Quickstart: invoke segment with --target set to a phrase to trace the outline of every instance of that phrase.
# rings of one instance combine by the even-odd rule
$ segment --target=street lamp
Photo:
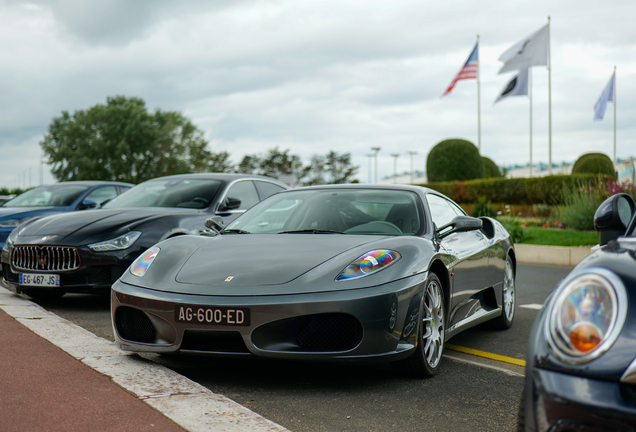
[[[414,173],[413,160],[413,156],[418,153],[415,151],[408,151],[408,153],[410,156],[410,166],[411,178],[410,183],[413,184],[414,182]]]
[[[395,153],[390,155],[394,158],[394,183],[397,183],[397,159],[399,156],[399,154]]]
[[[374,154],[375,162],[375,183],[379,182],[378,181],[378,171],[377,158],[378,152],[382,149],[379,147],[372,147],[371,150],[372,150],[376,153]]]
[[[368,183],[371,184],[372,182],[372,176],[373,172],[372,163],[373,154],[367,154],[368,158],[369,158],[368,163]]]

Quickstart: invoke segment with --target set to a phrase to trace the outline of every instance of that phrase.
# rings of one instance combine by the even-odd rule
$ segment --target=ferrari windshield
[[[200,209],[207,208],[214,199],[223,182],[219,180],[199,179],[161,179],[145,182],[127,191],[106,204],[102,208],[112,209],[119,208],[144,207],[174,207]]]
[[[2,207],[33,207],[70,206],[85,191],[90,187],[83,185],[51,185],[37,187],[21,194],[13,199],[5,203]]]
[[[413,235],[421,232],[422,222],[416,194],[406,191],[362,189],[314,189],[279,193],[258,204],[237,219],[225,229],[224,233],[269,233],[273,234],[302,233],[367,234],[376,235]]]

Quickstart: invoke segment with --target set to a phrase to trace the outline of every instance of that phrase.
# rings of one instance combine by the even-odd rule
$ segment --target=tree
[[[153,113],[149,113],[142,98],[117,96],[107,98],[106,105],[98,104],[86,110],[78,110],[71,115],[65,110],[61,116],[53,119],[43,140],[40,144],[52,168],[52,173],[58,181],[81,180],[110,180],[137,183],[159,176],[204,171],[209,164],[211,154],[205,150],[207,143],[201,131],[179,112],[157,110]]]
[[[612,161],[606,154],[600,153],[587,153],[580,156],[575,163],[572,169],[572,174],[589,173],[604,175],[615,180],[616,175]]]
[[[230,155],[229,153],[225,151],[217,153],[213,153],[206,150],[203,154],[204,159],[205,167],[204,171],[208,172],[225,173],[229,173],[234,171],[234,165],[229,161]]]
[[[484,167],[484,178],[496,178],[503,177],[497,165],[489,157],[482,156],[482,159]]]
[[[484,165],[478,150],[474,144],[466,140],[460,139],[447,139],[435,145],[428,154],[427,161],[427,174],[429,182],[457,181],[475,179],[484,177]]]

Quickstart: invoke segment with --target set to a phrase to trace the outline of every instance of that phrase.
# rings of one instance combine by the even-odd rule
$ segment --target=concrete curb
[[[116,347],[115,343],[99,337],[88,331],[48,311],[36,304],[15,294],[7,289],[0,287],[0,308],[30,330],[58,347],[70,355],[103,375],[110,377],[112,381],[161,413],[189,432],[205,432],[209,431],[230,432],[289,432],[287,429],[259,415],[226,397],[212,392],[205,387],[167,368],[132,353],[123,352]]]
[[[591,252],[592,246],[566,247],[560,246],[551,246],[520,244],[515,244],[515,250],[518,262],[526,263],[558,265],[569,266],[573,266],[577,264]]]

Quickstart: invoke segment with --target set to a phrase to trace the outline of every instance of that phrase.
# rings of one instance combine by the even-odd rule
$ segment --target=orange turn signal
[[[602,337],[599,330],[594,325],[584,322],[573,327],[570,333],[570,340],[572,347],[581,352],[586,353],[596,348],[602,342]]]

